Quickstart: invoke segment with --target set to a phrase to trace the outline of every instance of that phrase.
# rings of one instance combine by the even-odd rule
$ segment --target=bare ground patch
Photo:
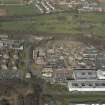
[[[0,16],[7,16],[7,11],[4,9],[0,9]]]
[[[99,2],[104,3],[105,3],[105,0],[98,0]]]

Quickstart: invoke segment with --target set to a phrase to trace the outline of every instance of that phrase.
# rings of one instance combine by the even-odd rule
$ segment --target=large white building
[[[68,81],[68,85],[69,91],[105,91],[105,53],[103,53],[99,54],[93,47],[92,49],[88,49],[85,54],[86,56],[83,57],[85,58],[88,54],[89,58],[92,53],[93,55],[91,56],[95,59],[93,61],[95,62],[95,66],[94,69],[79,68],[75,69],[74,70],[72,76],[72,80],[70,80]],[[89,61],[92,59],[88,59]]]
[[[105,80],[72,80],[68,82],[69,91],[105,91]]]
[[[78,70],[74,70],[73,75],[73,80],[69,80],[68,83],[69,92],[70,91],[105,91],[105,70],[101,70],[89,69],[76,69]]]

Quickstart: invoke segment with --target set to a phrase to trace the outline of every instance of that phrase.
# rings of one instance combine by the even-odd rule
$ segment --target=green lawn
[[[32,33],[36,32],[40,32],[57,33],[64,33],[77,34],[81,34],[83,32],[89,33],[93,33],[94,35],[103,36],[105,35],[105,14],[93,13],[83,13],[76,15],[78,14],[66,12],[65,13],[61,13],[55,14],[47,15],[32,17],[32,20],[28,20],[12,21],[4,21],[0,22],[0,30],[16,31],[23,32],[32,32]],[[82,24],[85,23],[91,26],[89,27],[91,28],[87,28],[82,26],[82,28],[81,29],[81,24]]]
[[[51,15],[36,17],[34,17],[34,20],[30,21],[32,20],[24,21],[25,20],[21,21],[11,21],[1,22],[1,26],[0,29],[3,29],[13,31],[11,30],[18,31],[16,30],[20,31],[33,32],[55,32],[56,34],[56,32],[60,33],[58,32],[65,33],[80,33],[78,32],[80,31],[76,30],[79,26],[79,24],[75,22],[76,21],[71,18],[73,17],[69,15],[65,17],[65,16],[63,17],[62,15],[64,14],[58,14],[60,15],[55,14],[57,15],[53,15],[49,16]]]
[[[20,2],[20,0],[0,0],[0,4],[19,4]]]
[[[77,103],[81,103],[90,102],[91,104],[91,102],[95,103],[96,101],[96,103],[100,102],[104,102],[105,104],[105,97],[104,99],[105,95],[105,94],[103,95],[98,95],[94,94],[94,95],[86,93],[85,95],[80,95],[82,94],[78,95],[74,94],[75,95],[72,94],[69,96],[62,97],[60,100],[64,100],[62,102],[64,103],[61,105],[66,105],[74,102]]]
[[[38,14],[41,12],[32,4],[33,5],[29,5],[23,4],[25,5],[6,5],[0,6],[0,8],[5,9],[6,10],[8,14],[6,15],[11,16],[18,16],[29,15],[33,15]]]
[[[69,103],[75,102],[79,103],[77,102],[100,102],[98,101],[103,102],[105,102],[105,92],[85,92],[81,93],[81,92],[70,93],[66,87],[61,85],[55,84],[56,85],[47,84],[45,90],[44,90],[46,93],[46,95],[51,95],[53,99],[53,100],[57,100],[55,101],[59,103],[60,102],[62,103],[57,105],[69,105]]]

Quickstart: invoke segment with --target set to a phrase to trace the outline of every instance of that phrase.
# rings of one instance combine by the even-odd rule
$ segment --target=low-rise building
[[[73,78],[77,80],[82,79],[97,79],[97,77],[96,70],[94,69],[87,69],[81,68],[83,69],[74,69],[73,74]]]
[[[69,92],[70,91],[105,91],[105,81],[103,80],[70,80],[68,83]]]
[[[47,67],[49,66],[45,67],[44,67],[42,71],[42,77],[48,78],[52,78],[53,74],[53,70],[52,67]]]
[[[36,64],[42,65],[46,64],[46,56],[45,49],[40,48],[36,48],[38,49],[33,50],[33,59]]]
[[[17,70],[18,69],[17,66],[14,65],[12,68],[13,70]]]
[[[0,48],[6,48],[18,50],[23,50],[23,45],[24,41],[22,40],[11,40],[7,39],[3,39],[1,40],[0,41]]]
[[[105,71],[105,54],[98,54],[96,58],[96,68],[99,70],[103,70],[104,69]]]
[[[26,73],[26,77],[25,75],[26,79],[30,79],[31,77],[31,73],[27,72],[29,73]]]
[[[53,74],[53,81],[56,82],[67,82],[67,79],[70,75],[70,71],[66,68],[55,68]]]
[[[85,50],[83,55],[84,59],[91,60],[95,60],[97,55],[98,55],[98,52],[96,48],[92,47],[87,47],[89,48],[85,48],[87,49]]]
[[[97,70],[97,78],[100,79],[104,79],[105,81],[105,70]]]

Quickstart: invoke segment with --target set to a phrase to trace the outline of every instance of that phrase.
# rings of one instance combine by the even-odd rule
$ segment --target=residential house
[[[100,79],[105,79],[105,70],[97,70],[97,78]]]
[[[56,82],[63,82],[61,83],[67,82],[67,79],[70,75],[70,71],[66,68],[54,68],[53,77],[53,81]]]
[[[45,65],[46,63],[46,55],[45,50],[41,48],[36,48],[38,49],[33,50],[33,59],[35,63],[41,65]]]
[[[53,71],[52,67],[48,66],[45,66],[42,70],[42,77],[47,78],[52,78],[53,72]]]

